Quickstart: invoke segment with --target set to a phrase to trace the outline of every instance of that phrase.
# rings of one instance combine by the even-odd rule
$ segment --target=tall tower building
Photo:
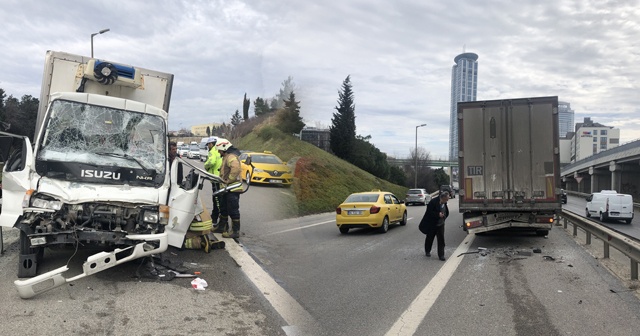
[[[449,153],[449,159],[453,161],[458,160],[458,138],[457,115],[457,102],[474,101],[477,99],[477,93],[478,55],[474,53],[463,53],[454,57],[454,64],[452,68],[451,89],[450,124]]]
[[[570,107],[570,103],[566,102],[559,101],[558,104],[559,129],[559,138],[565,138],[568,132],[573,132],[574,124],[574,111]]]

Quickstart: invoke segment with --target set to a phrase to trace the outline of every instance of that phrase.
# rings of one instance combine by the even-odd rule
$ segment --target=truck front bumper
[[[66,265],[59,268],[26,280],[19,280],[13,281],[20,297],[24,299],[30,298],[41,293],[60,286],[66,283],[80,279],[85,277],[138,258],[160,253],[166,251],[168,247],[168,237],[166,232],[161,234],[127,235],[127,239],[142,241],[135,245],[120,249],[116,249],[111,252],[100,252],[89,257],[83,264],[83,272],[73,277],[66,278],[61,274],[70,269]],[[148,242],[155,242],[156,244],[151,244]]]

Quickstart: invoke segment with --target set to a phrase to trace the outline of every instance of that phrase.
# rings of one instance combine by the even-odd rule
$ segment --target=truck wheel
[[[42,259],[44,250],[40,247],[41,248],[31,248],[28,236],[25,232],[21,230],[20,233],[20,250],[18,270],[18,277],[21,278],[29,277],[33,277],[37,275],[37,268],[38,264]]]

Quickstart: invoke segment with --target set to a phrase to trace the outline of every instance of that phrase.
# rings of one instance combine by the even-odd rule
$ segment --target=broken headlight
[[[148,210],[144,212],[144,216],[143,218],[144,222],[151,223],[158,223],[159,215],[160,214],[156,211],[148,211]]]
[[[48,209],[56,210],[60,210],[62,207],[63,202],[55,200],[47,200],[40,198],[33,198],[31,201],[31,205],[32,207]]]

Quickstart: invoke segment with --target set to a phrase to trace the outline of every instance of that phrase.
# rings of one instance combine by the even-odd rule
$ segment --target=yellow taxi
[[[366,227],[377,228],[383,233],[387,232],[390,224],[398,224],[402,226],[407,225],[407,214],[406,205],[392,193],[378,190],[374,190],[369,192],[354,193],[348,196],[346,200],[336,208],[336,223],[339,229],[342,234],[347,234],[349,229]]]
[[[290,167],[284,163],[278,156],[269,151],[265,151],[263,152],[246,152],[241,154],[239,158],[241,162],[241,177],[249,184],[259,183],[264,184],[271,184],[289,186],[293,183],[293,173]],[[251,165],[246,164],[246,159],[251,156]]]

